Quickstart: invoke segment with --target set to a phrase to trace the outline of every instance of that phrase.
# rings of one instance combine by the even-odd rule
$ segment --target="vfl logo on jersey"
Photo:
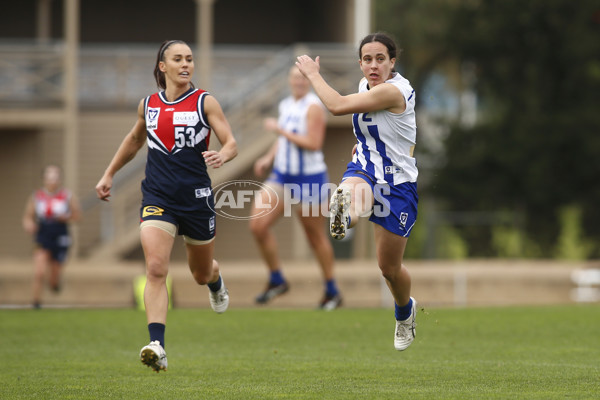
[[[152,130],[156,130],[158,125],[158,120],[160,112],[160,108],[154,108],[148,107],[148,110],[146,116],[146,123],[147,129]]]
[[[193,111],[194,112],[173,112],[173,125],[177,125],[194,126],[199,123],[199,116],[197,112]]]
[[[408,219],[408,213],[402,212],[400,214],[400,226],[404,228],[406,227],[406,223]]]
[[[147,206],[143,208],[142,218],[144,218],[150,216],[159,216],[163,215],[164,209],[160,208],[156,206]]]

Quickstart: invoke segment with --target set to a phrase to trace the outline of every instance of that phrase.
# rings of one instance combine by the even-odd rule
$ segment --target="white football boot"
[[[333,238],[337,240],[340,240],[344,238],[349,224],[349,211],[351,200],[351,194],[348,188],[338,187],[330,200],[330,204],[329,208],[330,212],[330,233]]]
[[[165,349],[161,346],[159,341],[152,341],[147,345],[142,348],[140,352],[140,358],[141,362],[156,371],[157,373],[161,370],[167,371],[168,364]]]
[[[221,276],[222,283],[221,287],[218,291],[214,292],[209,289],[209,298],[211,307],[215,312],[219,313],[223,313],[227,310],[229,303],[229,298],[228,291],[225,285],[223,278]]]
[[[416,307],[417,303],[415,299],[411,297],[412,303],[411,315],[406,320],[402,321],[396,321],[395,337],[394,340],[395,349],[399,351],[405,350],[413,341],[416,335],[415,329],[416,325],[415,321],[417,309]]]

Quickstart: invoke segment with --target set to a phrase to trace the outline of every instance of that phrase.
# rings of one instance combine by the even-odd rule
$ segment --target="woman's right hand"
[[[112,196],[110,192],[112,187],[112,177],[106,175],[102,177],[98,183],[95,188],[97,193],[98,198],[104,201],[109,201],[109,197]]]
[[[271,159],[263,156],[256,161],[254,165],[254,174],[258,177],[263,177],[268,169],[270,168],[271,164]]]
[[[269,131],[276,132],[279,128],[278,122],[277,119],[271,117],[269,118],[265,118],[264,123],[264,128]]]

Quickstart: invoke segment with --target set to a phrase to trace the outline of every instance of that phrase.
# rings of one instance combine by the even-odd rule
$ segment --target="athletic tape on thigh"
[[[183,239],[185,243],[192,245],[205,245],[213,241],[214,239],[214,237],[210,239],[206,240],[199,240],[193,239],[185,235],[183,235]]]
[[[177,227],[173,224],[169,222],[160,220],[145,220],[147,221],[143,221],[140,225],[140,230],[146,227],[150,226],[158,228],[166,232],[172,236],[173,237],[175,237],[177,232]]]

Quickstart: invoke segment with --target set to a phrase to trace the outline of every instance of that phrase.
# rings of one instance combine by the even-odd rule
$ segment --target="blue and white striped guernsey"
[[[274,169],[283,174],[292,175],[312,175],[322,173],[327,170],[323,154],[321,150],[313,151],[302,148],[289,141],[283,136],[279,136],[278,141],[278,150],[274,162]],[[279,105],[279,114],[278,123],[280,128],[286,131],[302,136],[307,135],[307,124],[306,117],[308,110],[311,105],[316,104],[323,107],[322,103],[314,93],[310,92],[300,99],[296,100],[290,96],[281,101]]]
[[[396,86],[405,98],[406,108],[403,113],[397,114],[384,110],[373,112],[354,114],[353,119],[354,132],[358,142],[357,149],[352,161],[359,165],[370,175],[376,178],[377,183],[387,183],[391,185],[417,181],[418,171],[413,153],[416,142],[415,93],[408,80],[403,77],[398,73],[394,73],[393,77],[385,82]],[[367,79],[362,79],[359,85],[359,92],[364,92],[368,90]]]

